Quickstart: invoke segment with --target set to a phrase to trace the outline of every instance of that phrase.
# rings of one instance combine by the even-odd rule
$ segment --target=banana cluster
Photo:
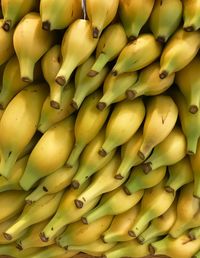
[[[7,255],[18,258],[60,258],[75,257],[80,252],[104,258],[141,257],[152,255],[166,255],[172,258],[200,258],[200,54],[200,0],[24,0],[0,0],[0,207],[0,255]]]

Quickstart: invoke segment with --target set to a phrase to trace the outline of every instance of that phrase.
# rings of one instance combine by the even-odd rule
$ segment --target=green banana
[[[184,22],[183,26],[184,30],[188,31],[189,32],[198,30],[200,27],[200,14],[199,16],[200,10],[200,1],[198,0],[183,0],[183,18]]]
[[[193,172],[194,180],[194,191],[193,193],[195,197],[200,198],[200,141],[199,139],[198,144],[196,154],[190,156],[190,159]]]
[[[200,251],[199,251],[194,255],[193,254],[192,258],[200,258]]]

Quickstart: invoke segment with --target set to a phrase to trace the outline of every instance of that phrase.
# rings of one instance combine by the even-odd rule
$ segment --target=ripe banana
[[[111,1],[103,0],[100,1],[96,0],[86,0],[86,9],[88,17],[91,23],[92,29],[92,33],[93,38],[99,38],[100,35],[104,28],[110,24],[114,18],[117,12],[119,1],[120,0],[109,0]]]
[[[122,25],[118,23],[110,25],[105,31],[104,31],[99,40],[97,45],[96,52],[96,59],[88,74],[89,76],[93,77],[97,75],[104,68],[107,63],[113,60],[118,56],[121,51],[125,46],[127,44],[127,40],[126,35],[124,29]]]
[[[136,71],[145,67],[150,64],[160,56],[161,52],[161,44],[158,42],[156,40],[152,34],[141,34],[137,39],[125,46],[119,55],[115,65],[114,66],[111,72],[113,76],[116,76],[125,72],[131,72]]]
[[[138,129],[143,121],[145,114],[145,107],[141,98],[139,98],[134,101],[128,101],[126,100],[116,104],[107,124],[106,129],[106,134],[105,139],[99,151],[99,156],[100,154],[103,158],[115,148],[127,142],[134,134]]]
[[[190,158],[192,168],[193,172],[194,180],[194,191],[193,195],[198,198],[200,198],[200,139],[198,142],[197,150],[195,155],[191,155]]]
[[[15,51],[19,62],[20,68],[20,75],[22,80],[26,82],[33,82],[33,77],[34,67],[36,63],[54,43],[56,37],[56,33],[49,32],[42,30],[41,25],[41,19],[38,13],[28,13],[28,14],[24,16],[17,26],[14,32],[13,41]]]
[[[198,0],[183,0],[183,18],[184,22],[183,26],[184,30],[188,31],[189,32],[198,30],[200,27],[200,14],[199,16],[200,10],[200,1]]]
[[[25,257],[29,256],[29,257],[33,258],[33,255],[41,249],[37,248],[29,248],[25,250],[20,250],[16,248],[16,244],[14,243],[10,244],[0,245],[0,255],[6,255],[11,256],[17,258]]]

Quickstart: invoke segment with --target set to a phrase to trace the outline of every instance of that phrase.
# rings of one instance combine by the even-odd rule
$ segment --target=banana
[[[60,201],[63,194],[63,191],[62,191],[58,193],[45,196],[36,202],[31,204],[26,204],[21,214],[18,218],[16,222],[3,233],[5,238],[8,240],[11,240],[22,231],[30,226],[45,220],[46,219],[51,217],[56,211],[58,207]]]
[[[20,69],[18,60],[16,56],[12,56],[6,64],[4,71],[3,76],[2,86],[0,94],[0,107],[1,109],[5,109],[8,104],[14,96],[18,93],[30,83],[26,82],[25,82],[21,80],[20,73]],[[34,81],[39,81],[42,77],[42,73],[41,69],[40,62],[37,62],[34,71]]]
[[[200,258],[200,251],[199,251],[194,255],[193,254],[192,258]]]
[[[68,0],[67,2],[64,0],[58,1],[54,0],[48,1],[50,0],[41,0],[40,3],[40,13],[42,21],[42,27],[43,29],[48,31],[53,30],[63,29],[65,28],[77,19],[81,18],[82,14],[82,11],[81,0]]]
[[[155,186],[161,182],[165,176],[166,172],[166,167],[164,166],[159,168],[152,171],[148,174],[145,174],[140,166],[134,168],[128,180],[124,185],[123,188],[126,194],[129,195],[135,193],[135,192],[143,189],[147,189],[152,187]]]
[[[103,126],[109,114],[109,109],[104,110],[103,112],[96,109],[96,106],[99,101],[101,97],[101,92],[99,91],[95,91],[95,92],[86,98],[83,103],[77,115],[75,124],[74,128],[75,136],[75,144],[71,153],[67,161],[67,165],[69,166],[73,166],[78,159],[81,153],[88,143],[93,139],[94,139]]]
[[[9,177],[11,170],[20,154],[31,140],[36,131],[39,120],[41,110],[43,102],[47,94],[46,84],[41,83],[39,84],[33,84],[28,86],[17,94],[11,101],[4,112],[0,122],[0,132],[1,130],[0,139],[0,149],[1,157],[0,170],[0,174],[6,177]]]
[[[141,70],[137,82],[130,87],[126,92],[126,95],[129,100],[132,100],[138,97],[143,95],[148,96],[152,96],[160,94],[164,92],[173,84],[175,76],[175,72],[163,79],[160,79],[159,74],[160,69],[160,65],[158,62],[154,62],[145,68]]]
[[[150,224],[146,230],[136,238],[141,244],[143,244],[149,241],[153,242],[152,241],[153,238],[162,236],[168,233],[168,232],[173,225],[176,219],[176,201],[173,202],[173,203],[165,213],[158,217],[152,220]]]
[[[98,74],[94,77],[90,77],[87,75],[93,65],[96,59],[92,56],[90,56],[83,64],[78,67],[75,73],[75,91],[73,99],[71,104],[75,109],[79,109],[82,103],[87,96],[92,93],[100,87],[104,80],[109,70],[107,66],[104,66]]]
[[[122,213],[128,210],[139,202],[143,195],[143,190],[137,192],[129,196],[125,194],[122,188],[123,187],[120,187],[116,189],[103,195],[103,196],[100,202],[95,208],[91,210],[82,217],[82,222],[85,224],[89,224],[104,216],[109,215],[117,215]],[[119,203],[124,204],[119,206]]]
[[[177,208],[177,215],[176,220],[169,232],[170,236],[174,238],[180,237],[183,233],[192,228],[200,226],[200,216],[199,209],[200,201],[199,199],[194,197],[193,194],[193,183],[189,183],[181,188],[180,194],[178,199]]]
[[[107,243],[122,242],[132,240],[132,236],[131,238],[127,233],[132,224],[133,224],[136,217],[139,211],[139,204],[136,205],[125,212],[115,216],[114,217],[110,226],[102,235],[101,237],[103,241]]]
[[[144,173],[148,173],[152,170],[154,170],[162,166],[167,166],[172,165],[176,163],[185,157],[186,153],[186,141],[185,137],[180,128],[176,126],[166,138],[159,144],[154,148],[153,152],[150,156],[143,164],[143,169]]]
[[[38,200],[44,196],[47,195],[59,192],[60,191],[67,187],[67,186],[71,184],[71,181],[76,172],[78,168],[78,163],[77,163],[71,168],[69,168],[65,166],[63,166],[55,171],[49,175],[44,177],[40,182],[38,186],[31,192],[31,194],[26,197],[26,201],[31,202],[37,201]]]
[[[200,101],[200,80],[198,74],[199,69],[200,71],[200,62],[198,54],[187,66],[178,72],[176,74],[175,81],[180,90],[184,96],[187,103],[188,109],[192,114],[194,114],[199,111]]]
[[[118,56],[121,51],[125,46],[127,44],[127,40],[125,32],[123,27],[120,23],[116,23],[111,25],[104,31],[99,40],[97,45],[96,52],[96,59],[88,74],[89,76],[93,77],[97,75],[104,68],[107,63],[113,60]]]
[[[28,190],[40,179],[52,173],[64,165],[72,149],[74,141],[74,124],[75,120],[73,116],[69,117],[56,124],[46,131],[40,139],[34,148],[29,157],[26,168],[23,175],[20,180],[20,185],[24,190]]]
[[[62,63],[60,68],[56,76],[56,81],[59,85],[64,86],[68,81],[72,73],[75,69],[78,66],[84,63],[89,57],[92,53],[96,47],[98,40],[93,38],[92,35],[92,31],[90,22],[88,20],[78,19],[70,25],[68,29],[66,31],[63,37],[61,47]]]
[[[154,4],[154,0],[144,0],[140,1],[134,0],[120,0],[119,3],[119,15],[125,30],[127,36],[130,41],[131,41],[138,37],[139,34],[141,29],[148,19],[152,11]]]
[[[174,32],[175,32],[179,25],[181,21],[182,15],[182,4],[181,0],[171,0],[167,1],[157,0],[159,1],[155,1],[155,4],[149,20],[150,28],[154,35],[156,39],[162,43],[165,43]]]
[[[102,233],[108,228],[111,223],[113,217],[111,216],[105,216],[88,225],[82,223],[82,221],[78,221],[69,225],[68,226],[66,230],[57,238],[57,243],[58,245],[67,249],[68,246],[77,245],[85,245],[93,242],[99,239]]]
[[[34,254],[40,250],[39,248],[31,248],[24,250],[22,250],[22,251],[16,248],[16,245],[17,244],[14,243],[10,244],[0,245],[0,255],[6,255],[11,256],[17,258],[26,257],[30,255],[31,258],[32,258]]]
[[[86,9],[88,17],[91,23],[92,29],[92,33],[93,38],[99,38],[100,35],[104,28],[110,24],[115,17],[115,15],[116,15],[119,3],[119,0],[109,0],[111,1],[103,0],[100,1],[96,0],[86,0]]]
[[[189,64],[196,55],[199,49],[200,45],[200,32],[187,32],[182,29],[178,29],[173,35],[167,43],[161,55],[160,62],[160,78],[163,79],[173,73],[179,71]]]
[[[163,142],[173,129],[176,123],[178,116],[178,109],[175,103],[171,97],[166,95],[160,95],[152,97],[147,103],[146,106],[146,115],[144,123],[143,132],[143,139],[142,143],[138,152],[139,157],[143,160],[145,160],[149,155],[155,146],[156,146],[162,142]]]
[[[175,258],[186,258],[193,257],[193,256],[200,248],[200,238],[196,240],[192,241],[190,240],[188,236],[184,234],[185,235],[181,235],[179,238],[175,239],[169,236],[170,235],[165,236],[163,239],[158,241],[151,244],[150,245],[149,249],[150,249],[151,254],[160,255],[166,255]]]
[[[184,185],[189,183],[193,181],[193,173],[189,158],[187,156],[175,164],[171,166],[168,166],[169,176],[169,177],[166,183],[165,188],[167,192],[175,192]]]
[[[126,99],[125,91],[129,88],[136,82],[137,78],[137,74],[136,72],[132,72],[130,73],[124,73],[116,77],[115,77],[110,74],[107,76],[104,82],[103,87],[103,95],[98,104],[97,103],[97,107],[99,110],[103,110],[104,109],[113,103],[122,101]]]
[[[198,142],[197,150],[195,155],[191,155],[190,158],[192,168],[193,172],[194,180],[194,190],[193,195],[196,197],[200,198],[200,139]]]
[[[37,1],[33,0],[28,0],[30,1],[24,0],[2,0],[1,3],[3,16],[4,18],[3,23],[1,26],[6,32],[10,31],[13,27],[14,28],[17,23],[28,13],[32,11],[36,8]]]
[[[13,41],[15,51],[19,62],[20,68],[20,75],[22,80],[26,82],[33,82],[33,76],[34,68],[36,63],[54,43],[56,37],[56,33],[49,32],[42,30],[41,26],[42,22],[40,17],[38,13],[29,13],[24,16],[17,26],[14,32]]]
[[[200,236],[200,226],[198,227],[196,227],[190,230],[188,234],[188,235],[192,241],[193,240],[198,239]]]
[[[145,114],[145,107],[141,98],[139,98],[134,101],[128,101],[126,100],[119,103],[115,105],[115,107],[110,117],[106,127],[106,134],[105,139],[99,151],[99,156],[100,154],[103,158],[115,148],[127,142],[134,134],[138,129],[143,121]]]
[[[157,59],[160,56],[161,52],[161,44],[155,40],[154,36],[151,34],[141,34],[137,39],[125,46],[119,55],[115,65],[114,66],[111,72],[113,76],[116,76],[125,72],[131,72],[139,70],[147,66]]]
[[[169,193],[165,191],[164,186],[166,181],[165,179],[160,182],[160,183],[153,187],[145,190],[144,197],[142,198],[140,211],[139,212],[134,222],[132,227],[130,228],[128,232],[130,236],[134,237],[138,237],[147,227],[149,223],[149,222],[165,213],[172,204],[174,200],[175,196],[175,194]]]
[[[117,180],[114,178],[115,172],[119,165],[121,160],[120,155],[116,154],[115,155],[102,169],[101,169],[93,176],[92,181],[88,188],[85,189],[81,194],[75,201],[77,208],[82,208],[85,204],[89,202],[96,197],[101,195],[104,193],[109,192],[117,188],[127,179],[128,175],[122,180]]]
[[[45,242],[47,242],[50,240],[55,238],[60,229],[69,224],[78,221],[84,214],[90,210],[96,205],[100,198],[101,197],[98,197],[93,200],[86,205],[81,209],[77,209],[74,203],[74,201],[80,194],[89,184],[89,180],[83,184],[79,189],[74,190],[73,188],[67,189],[65,191],[55,215],[53,217],[43,230],[41,231],[40,236],[41,240]]]
[[[2,27],[3,23],[3,19],[0,19],[0,43],[1,47],[0,50],[0,65],[4,64],[6,62],[14,55],[14,51],[13,40],[14,29],[12,29],[8,32],[4,31],[4,29]]]
[[[129,140],[129,141],[122,145],[121,148],[121,163],[117,170],[115,177],[117,179],[121,180],[129,174],[131,168],[140,164],[142,161],[137,154],[142,142],[142,131],[140,128]]]
[[[101,157],[98,153],[98,152],[104,141],[105,137],[105,129],[102,129],[99,133],[86,147],[80,157],[80,164],[78,169],[75,175],[72,180],[72,185],[74,189],[79,188],[79,186],[83,184],[88,178],[99,170],[103,168],[113,157],[115,153],[116,149],[115,149],[109,153],[106,157]]]
[[[183,0],[183,18],[184,22],[183,26],[184,30],[185,30],[189,32],[196,30],[198,30],[200,27],[200,14],[199,16],[200,10],[200,1],[198,0]]]

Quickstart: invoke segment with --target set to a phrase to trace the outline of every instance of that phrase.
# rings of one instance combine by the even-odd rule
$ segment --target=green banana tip
[[[152,169],[151,165],[153,164],[150,162],[146,162],[148,163],[143,163],[142,165],[142,169],[145,174],[148,174]]]
[[[141,160],[145,160],[146,157],[145,156],[142,151],[138,151],[137,156],[138,154],[138,156]]]
[[[112,70],[111,73],[111,75],[116,77],[118,75],[118,71],[116,70]]]
[[[98,73],[98,72],[94,70],[91,70],[86,74],[90,77],[95,77]]]
[[[195,154],[194,151],[190,150],[187,150],[187,155],[191,156]]]
[[[20,240],[19,243],[16,244],[16,248],[21,251],[22,250],[23,250],[22,244]]]
[[[103,111],[106,107],[107,106],[105,102],[99,102],[96,106],[97,109],[101,111]]]
[[[30,83],[34,81],[30,78],[26,77],[22,77],[21,79],[23,82]]]
[[[144,245],[145,239],[145,238],[140,235],[140,237],[139,235],[136,239],[138,243],[142,245],[143,243]]]
[[[76,180],[72,180],[72,183],[71,184],[74,189],[78,189],[80,187],[80,183]]]
[[[154,255],[156,251],[155,248],[155,246],[154,248],[152,244],[151,243],[148,247],[148,249],[151,255]]]
[[[168,72],[166,70],[162,71],[159,75],[160,79],[164,79],[168,76]]]
[[[122,180],[124,177],[119,173],[115,175],[114,178],[118,180]]]
[[[42,29],[46,31],[50,31],[51,29],[51,23],[49,21],[46,21],[42,22]]]
[[[93,27],[92,33],[93,37],[94,38],[98,38],[100,34],[100,32],[98,28],[97,27]]]
[[[101,148],[98,153],[101,157],[105,157],[107,154],[107,152],[102,148]]]
[[[136,97],[136,91],[128,89],[127,91],[126,89],[126,96],[128,100],[134,100]]]
[[[175,191],[171,186],[166,186],[164,187],[166,192],[171,193],[173,193],[174,195]]]
[[[33,201],[27,198],[26,200],[25,198],[25,201],[27,205],[31,205],[33,202]]]
[[[79,108],[77,102],[74,100],[72,100],[71,104],[70,102],[71,107],[75,109],[76,110],[80,109]]]
[[[65,77],[63,76],[57,76],[55,80],[56,82],[57,83],[61,86],[63,86],[67,83]]]
[[[127,187],[125,186],[123,186],[123,189],[126,194],[127,195],[131,195],[131,193]]]
[[[84,204],[81,200],[75,199],[74,202],[77,208],[80,209],[82,208]]]
[[[166,38],[163,36],[159,36],[155,39],[160,43],[165,43],[166,42]]]
[[[45,233],[43,232],[42,231],[39,235],[42,242],[48,242],[49,240],[49,238],[45,236]]]
[[[50,106],[55,109],[60,109],[60,104],[57,102],[53,100],[50,101]]]
[[[85,217],[81,217],[81,220],[83,224],[88,224],[87,218]]]
[[[4,31],[8,32],[9,30],[10,32],[11,26],[11,20],[5,20],[3,23],[2,27]]]
[[[5,232],[3,232],[3,235],[5,239],[9,241],[12,240],[12,235],[9,234]]]
[[[187,32],[191,32],[195,31],[195,27],[192,25],[191,26],[183,27],[183,29]]]
[[[190,113],[195,114],[197,113],[199,109],[198,106],[194,105],[190,105],[189,110]]]

